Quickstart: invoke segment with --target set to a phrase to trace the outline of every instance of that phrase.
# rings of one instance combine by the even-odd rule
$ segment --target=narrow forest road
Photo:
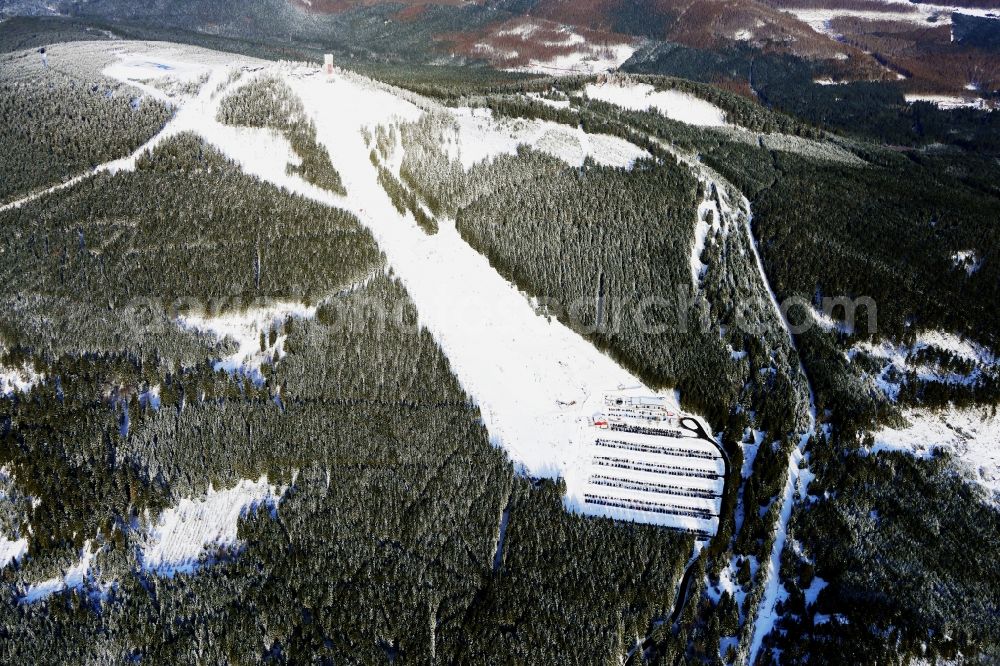
[[[696,155],[688,153],[649,134],[647,139],[654,142],[688,167],[706,187],[714,187],[721,191],[738,194],[739,203],[736,210],[722,209],[717,213],[728,218],[727,223],[745,233],[753,254],[760,282],[786,335],[791,349],[795,351],[799,362],[798,371],[807,391],[808,401],[800,418],[802,426],[797,447],[788,457],[788,472],[781,497],[776,500],[782,504],[775,530],[776,537],[767,564],[767,576],[764,595],[753,615],[753,635],[745,664],[753,664],[764,638],[772,629],[779,585],[780,559],[785,544],[787,527],[793,509],[795,489],[800,486],[803,476],[800,461],[808,459],[803,450],[816,431],[816,409],[814,392],[806,369],[801,359],[790,324],[769,281],[751,223],[752,213],[750,202],[743,193],[726,179],[699,160]],[[669,621],[672,625],[680,618],[687,601],[697,562],[693,557],[681,580]],[[648,635],[645,640],[626,655],[625,663],[630,664],[654,643]],[[691,261],[694,268],[698,245],[697,240]],[[728,479],[728,457],[726,457]],[[702,223],[699,218],[694,224]]]
[[[774,612],[780,584],[780,558],[786,542],[787,526],[791,516],[796,488],[800,487],[804,469],[800,469],[800,461],[809,462],[804,449],[816,432],[816,407],[814,391],[806,368],[798,351],[795,338],[785,312],[782,308],[766,274],[758,243],[752,229],[752,212],[750,203],[746,196],[715,171],[695,160],[688,157],[682,160],[717,186],[739,194],[740,206],[743,210],[743,226],[751,247],[761,282],[787,335],[789,345],[796,353],[799,365],[798,370],[808,392],[808,402],[803,427],[798,434],[798,445],[788,458],[788,474],[781,497],[777,501],[781,501],[781,509],[775,529],[775,538],[767,565],[767,580],[763,597],[755,613],[753,638],[746,663],[753,664],[765,636],[771,631],[775,617]],[[799,488],[804,493],[806,488]]]

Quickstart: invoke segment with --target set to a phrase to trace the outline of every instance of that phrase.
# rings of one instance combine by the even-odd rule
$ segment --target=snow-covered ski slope
[[[440,220],[440,232],[427,236],[409,215],[401,217],[379,184],[361,129],[415,120],[435,103],[343,71],[328,79],[317,66],[271,63],[166,43],[116,42],[113,62],[104,67],[104,74],[131,84],[179,71],[191,76],[208,75],[208,80],[194,97],[170,100],[179,107],[165,129],[134,155],[99,167],[94,172],[132,169],[140,153],[185,130],[197,133],[238,163],[248,173],[316,201],[352,211],[369,228],[416,306],[421,322],[440,344],[464,389],[478,404],[493,443],[504,448],[521,472],[538,477],[564,477],[567,481],[566,508],[602,516],[609,513],[583,501],[592,458],[591,416],[600,411],[605,391],[653,394],[643,383],[566,326],[537,314],[530,299],[492,269],[486,258],[464,243],[451,221]],[[287,82],[300,97],[349,194],[343,198],[286,173],[286,163],[295,159],[285,137],[271,130],[224,126],[215,119],[219,104],[226,95],[256,76],[273,75]],[[673,516],[643,511],[615,510],[614,517],[686,529],[690,521]],[[664,397],[679,411],[678,396],[671,390]]]

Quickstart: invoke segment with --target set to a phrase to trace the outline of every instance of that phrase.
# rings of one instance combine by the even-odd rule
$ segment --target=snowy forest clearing
[[[938,450],[945,451],[957,458],[968,471],[970,477],[996,499],[1000,498],[1000,452],[997,448],[997,443],[1000,439],[1000,419],[995,412],[984,409],[961,409],[950,407],[945,410],[909,409],[903,415],[908,424],[899,428],[886,427],[874,434],[875,443],[871,451],[905,451],[920,457],[932,456]]]
[[[477,163],[503,154],[516,155],[518,145],[525,144],[563,160],[571,166],[580,166],[588,156],[600,164],[629,169],[637,159],[650,156],[647,152],[620,138],[601,134],[589,134],[578,128],[574,130],[564,125],[549,121],[517,119],[496,119],[490,110],[465,107],[451,110],[458,123],[458,136],[454,137],[456,143],[445,143],[450,148],[455,148],[463,167],[467,170]]]
[[[607,82],[598,84],[588,84],[585,90],[588,97],[617,105],[623,108],[638,111],[654,109],[671,119],[697,126],[718,127],[727,125],[724,112],[712,104],[688,93],[674,90],[655,90],[650,84],[636,84],[622,85]]]
[[[215,368],[231,372],[242,372],[259,385],[264,381],[261,371],[262,364],[268,361],[273,362],[284,355],[283,347],[286,336],[275,332],[290,318],[313,318],[318,308],[300,303],[275,303],[267,306],[255,308],[239,313],[230,313],[214,316],[193,313],[179,317],[179,323],[184,327],[213,336],[219,340],[232,340],[237,344],[237,350],[216,363]]]
[[[794,15],[821,34],[838,36],[830,24],[834,19],[841,17],[851,17],[873,21],[891,21],[906,22],[925,26],[929,24],[940,25],[950,25],[952,12],[976,16],[987,16],[996,11],[988,8],[964,7],[923,3],[906,3],[886,2],[885,10],[857,9],[843,7],[827,8],[789,8],[784,10]]]
[[[193,572],[198,565],[201,557],[236,547],[238,521],[241,516],[262,506],[273,508],[286,490],[270,484],[265,476],[257,481],[243,480],[232,488],[216,491],[211,488],[204,498],[182,499],[177,506],[166,509],[151,525],[141,555],[143,567],[158,574],[171,576],[179,572]]]

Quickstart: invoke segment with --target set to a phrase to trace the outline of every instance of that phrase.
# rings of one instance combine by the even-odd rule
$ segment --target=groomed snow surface
[[[691,94],[675,90],[655,90],[652,85],[639,83],[623,85],[611,82],[588,84],[585,89],[587,97],[617,105],[629,110],[642,111],[653,109],[673,120],[697,126],[719,127],[727,125],[724,112],[714,105]]]
[[[140,553],[142,569],[170,577],[176,573],[190,573],[203,563],[212,561],[220,552],[231,552],[239,547],[237,530],[239,518],[261,507],[273,510],[286,489],[269,484],[266,477],[261,477],[258,481],[242,480],[232,488],[219,491],[210,488],[205,498],[183,499],[175,506],[164,511],[150,527]]]

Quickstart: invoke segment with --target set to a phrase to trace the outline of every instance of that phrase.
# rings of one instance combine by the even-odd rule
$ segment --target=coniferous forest
[[[549,77],[470,66],[347,56],[347,31],[336,38],[340,80],[398,100],[408,112],[355,133],[363,160],[338,159],[347,145],[326,145],[329,125],[295,92],[321,76],[317,63],[247,61],[224,78],[202,75],[130,85],[101,73],[118,51],[75,61],[38,50],[52,41],[90,40],[103,24],[16,20],[0,24],[0,506],[0,663],[801,664],[993,663],[1000,658],[1000,527],[995,468],[1000,336],[1000,153],[996,111],[903,103],[895,84],[813,85],[815,66],[771,52],[758,54],[759,82],[749,92],[726,77],[739,55],[644,44],[621,74]],[[507,451],[436,328],[383,241],[405,223],[414,243],[458,242],[545,320],[562,325],[654,391],[676,391],[682,408],[704,417],[726,458],[717,534],[705,539],[654,525],[582,515],[568,507],[566,477],[530,475]],[[203,133],[186,127],[143,149],[178,114],[178,105],[212,88],[214,128],[255,128],[288,145],[275,181],[267,183]],[[591,83],[694,96],[725,114],[726,127],[703,126],[589,97]],[[623,167],[592,151],[575,163],[538,138],[563,131],[627,142],[638,156]],[[367,36],[406,35],[394,48],[426,41],[380,4],[331,21]],[[309,48],[191,33],[177,15],[177,38],[263,57],[315,58]],[[469,132],[468,117],[488,118],[505,149],[466,165],[456,147]],[[203,517],[231,516],[233,535],[189,534],[165,543],[158,537]],[[394,219],[385,222],[351,190],[363,168]],[[421,9],[446,27],[460,10],[485,23],[481,8],[449,9]],[[173,566],[166,555],[185,539],[210,544]],[[137,24],[121,23],[109,39],[156,36]],[[250,485],[258,495],[235,509],[224,500]],[[542,127],[533,140],[515,141],[522,127]],[[121,168],[94,168],[132,156]]]

